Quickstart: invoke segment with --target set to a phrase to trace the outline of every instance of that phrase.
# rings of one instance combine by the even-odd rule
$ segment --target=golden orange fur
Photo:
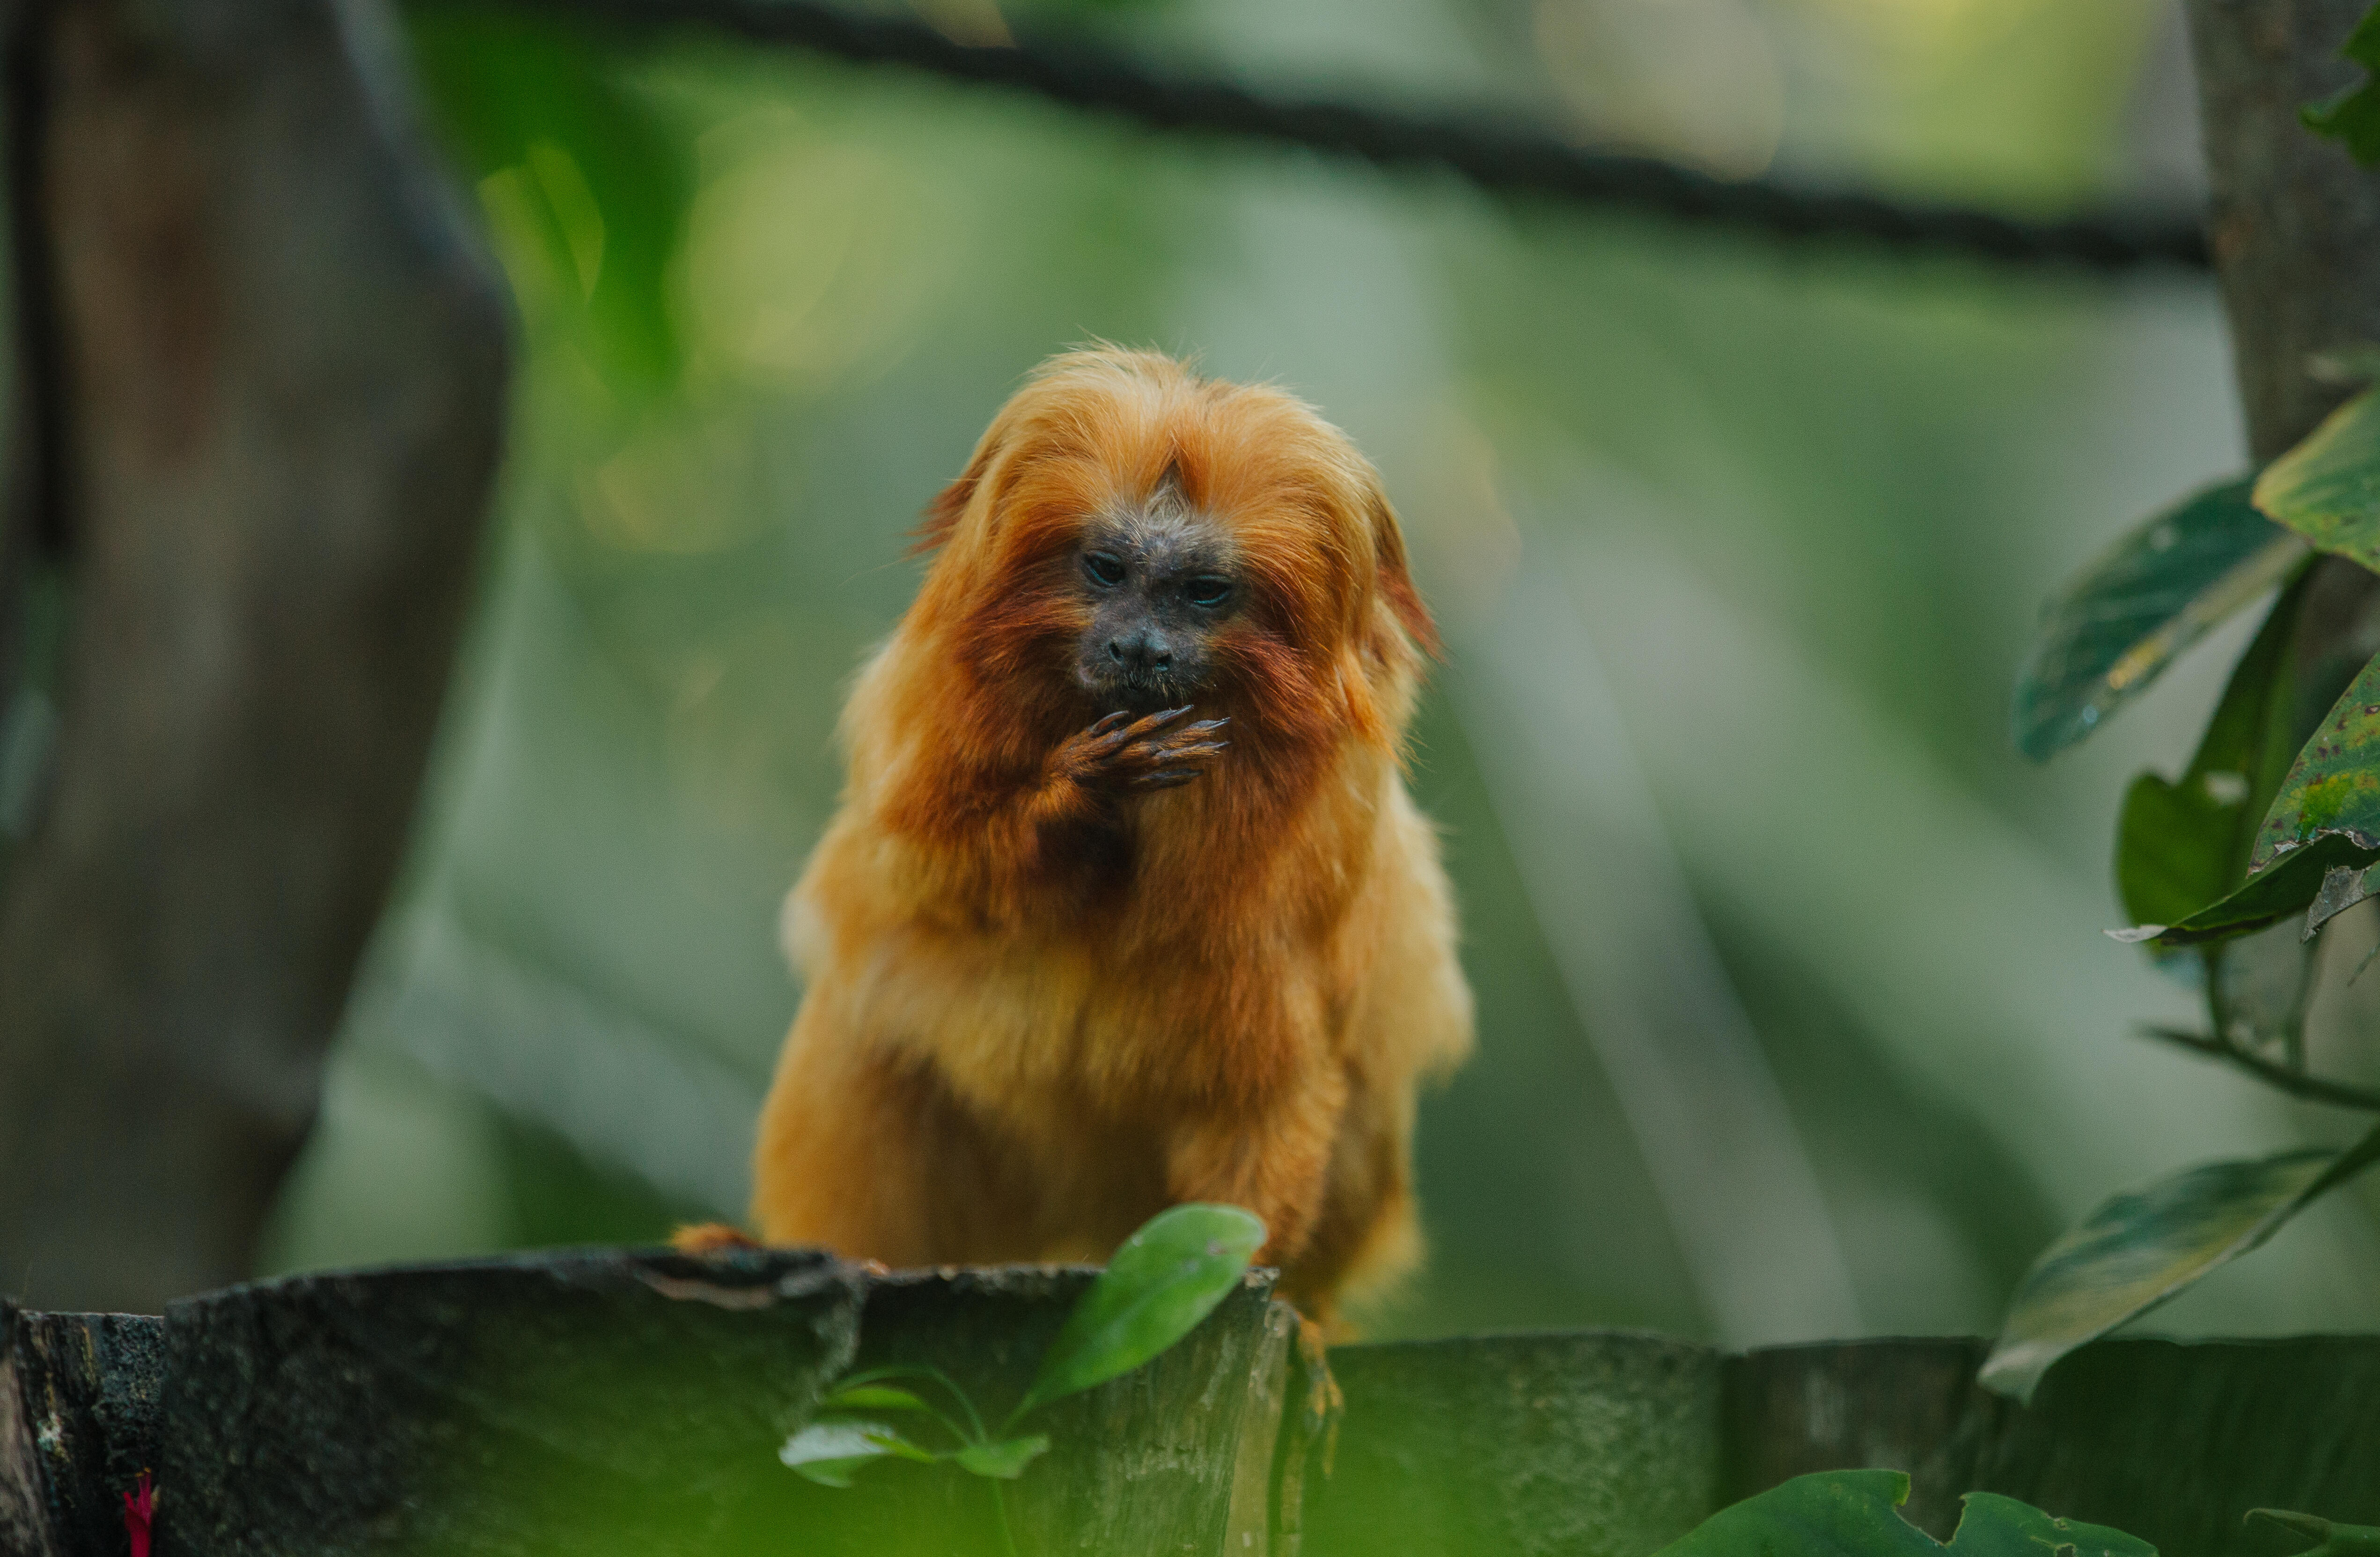
[[[1392,1275],[1418,1252],[1407,1172],[1416,1082],[1467,1052],[1472,1016],[1435,838],[1402,784],[1401,749],[1431,631],[1377,474],[1341,433],[1287,394],[1203,380],[1163,355],[1099,349],[1054,358],[999,412],[963,474],[929,511],[925,541],[940,551],[910,611],[858,678],[844,717],[849,787],[786,907],[789,945],[808,985],[761,1118],[752,1218],[768,1242],[817,1244],[893,1265],[1103,1258],[1145,1218],[1186,1199],[1238,1203],[1265,1218],[1286,1295],[1326,1316],[1347,1283]],[[1249,584],[1247,606],[1215,639],[1215,679],[1196,699],[1198,717],[1229,715],[1229,750],[1183,787],[1118,797],[1085,783],[1083,732],[1106,712],[1067,673],[1067,654],[1088,618],[1073,581],[1087,516],[1150,500],[1161,484],[1225,535]]]

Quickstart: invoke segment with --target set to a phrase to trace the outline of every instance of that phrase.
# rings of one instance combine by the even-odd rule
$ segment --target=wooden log
[[[2242,1527],[2249,1507],[2290,1507],[2352,1523],[2380,1524],[2380,1337],[2314,1337],[2268,1342],[2105,1341],[2071,1355],[2048,1375],[2029,1409],[1980,1389],[1973,1377],[1989,1345],[1982,1340],[1876,1341],[1767,1349],[1730,1361],[1727,1371],[1725,1500],[1732,1501],[1805,1471],[1883,1466],[1912,1472],[1910,1517],[1940,1539],[1955,1526],[1960,1494],[1976,1490],[2007,1493],[2059,1514],[2119,1527],[2152,1542],[2170,1557],[2272,1557],[2272,1532]]]
[[[405,1552],[475,1557],[617,1553],[651,1557],[737,1551],[737,1517],[768,1486],[790,1478],[774,1454],[855,1353],[862,1295],[857,1271],[814,1251],[737,1251],[698,1259],[656,1250],[559,1252],[460,1264],[303,1277],[241,1287],[173,1305],[165,1318],[165,1438],[159,1512],[161,1550],[180,1557],[310,1557]]]
[[[159,1466],[162,1444],[163,1322],[154,1316],[19,1313],[10,1353],[35,1454],[49,1538],[60,1557],[121,1557],[127,1546],[122,1495],[136,1489],[140,1473]]]
[[[1031,1557],[1062,1552],[1131,1552],[1135,1557],[1262,1557],[1270,1551],[1270,1490],[1293,1313],[1269,1298],[1274,1272],[1255,1271],[1188,1338],[1142,1368],[1037,1412],[1018,1430],[1049,1434],[1051,1450],[1000,1493],[1016,1551]],[[996,1426],[1024,1393],[1047,1346],[1096,1272],[1079,1268],[1010,1267],[886,1275],[869,1283],[856,1368],[929,1366],[948,1374]],[[765,1505],[752,1510],[751,1530],[812,1557],[952,1557],[1005,1552],[990,1484],[952,1466],[900,1464],[870,1468],[850,1490],[818,1488],[786,1473]],[[930,1385],[919,1392],[943,1404]]]
[[[31,1419],[26,1410],[26,1393],[16,1340],[22,1327],[22,1312],[5,1298],[0,1298],[0,1551],[14,1557],[59,1557],[42,1486],[42,1473]]]
[[[1301,1557],[1378,1557],[1385,1553],[1509,1557],[1643,1557],[1684,1533],[1715,1509],[1719,1483],[1720,1359],[1708,1348],[1640,1333],[1575,1332],[1335,1347],[1329,1360],[1346,1399],[1333,1465],[1326,1477],[1307,1473]]]

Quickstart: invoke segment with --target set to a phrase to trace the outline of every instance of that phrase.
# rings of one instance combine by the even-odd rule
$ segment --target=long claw
[[[1087,736],[1096,736],[1106,735],[1132,718],[1130,711],[1116,711],[1099,719],[1087,732]]]

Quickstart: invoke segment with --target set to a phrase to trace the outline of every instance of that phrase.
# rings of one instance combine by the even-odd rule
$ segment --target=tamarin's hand
[[[1129,711],[1113,712],[1062,744],[1055,757],[1056,769],[1087,788],[1112,793],[1149,792],[1186,785],[1210,768],[1230,743],[1213,736],[1229,723],[1227,716],[1172,727],[1195,709],[1185,706],[1158,712],[1135,720]]]

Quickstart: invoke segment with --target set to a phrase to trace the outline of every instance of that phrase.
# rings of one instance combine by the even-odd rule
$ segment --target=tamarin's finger
[[[1091,736],[1099,736],[1107,734],[1133,717],[1129,711],[1117,711],[1103,716],[1085,732]]]
[[[1184,734],[1199,733],[1207,733],[1220,729],[1231,723],[1229,716],[1221,716],[1215,719],[1196,722],[1185,727]]]
[[[1195,705],[1185,705],[1178,708],[1160,711],[1148,715],[1131,727],[1131,733],[1135,736],[1159,730],[1192,712]]]

